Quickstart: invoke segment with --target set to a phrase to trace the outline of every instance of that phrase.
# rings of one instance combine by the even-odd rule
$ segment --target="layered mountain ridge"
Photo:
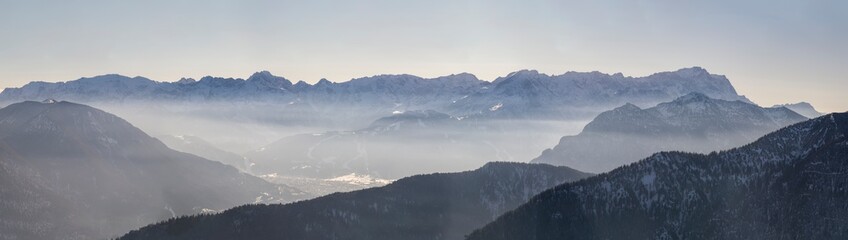
[[[764,108],[741,101],[729,101],[711,98],[701,93],[689,93],[670,102],[662,103],[650,108],[642,109],[632,104],[628,104],[600,114],[592,121],[586,125],[579,135],[563,137],[555,148],[546,150],[532,162],[547,163],[557,165],[566,165],[588,172],[604,172],[648,156],[654,152],[674,150],[707,153],[711,151],[723,150],[748,143],[770,132],[791,124],[808,119],[784,107]],[[597,146],[605,146],[600,150]]]
[[[346,193],[338,193],[306,201],[283,205],[249,205],[231,209],[217,214],[182,217],[151,225],[129,233],[119,239],[346,239],[460,239],[466,234],[516,206],[542,190],[561,183],[574,181],[591,175],[570,169],[541,164],[507,163],[496,162],[487,164],[477,170],[455,173],[441,173],[421,175],[404,178],[385,186]]]
[[[469,235],[468,239],[696,239],[843,239],[848,237],[848,227],[843,223],[848,220],[848,207],[844,204],[848,197],[848,160],[848,113],[836,113],[792,125],[769,134],[750,144],[722,152],[714,152],[707,155],[676,152],[662,152],[640,161],[585,180],[561,185],[541,193],[522,206]]]
[[[316,178],[332,178],[352,173],[371,175],[382,178],[396,179],[401,177],[432,172],[444,172],[453,169],[469,169],[496,158],[496,147],[468,136],[475,134],[469,127],[474,125],[447,114],[430,110],[400,112],[376,120],[363,129],[348,131],[332,131],[320,133],[300,134],[283,138],[244,154],[247,159],[255,164],[254,171],[259,174],[272,174]]]
[[[773,108],[780,107],[785,107],[802,115],[809,118],[815,118],[824,115],[824,113],[822,113],[816,110],[810,103],[806,102],[797,102],[799,103],[785,104],[780,104],[772,106]]]
[[[316,133],[299,134],[282,138],[244,154],[247,160],[255,164],[254,173],[315,178],[332,178],[353,173],[389,179],[434,172],[447,172],[470,169],[492,161],[525,161],[535,156],[558,137],[556,125],[543,122],[522,121],[516,124],[482,120],[478,117],[457,117],[431,110],[398,112],[378,119],[360,129],[348,131],[331,131]]]
[[[258,72],[246,79],[222,78],[206,76],[197,81],[186,79],[176,82],[159,82],[141,77],[132,78],[113,74],[56,83],[32,82],[20,88],[6,88],[0,95],[0,101],[39,100],[49,98],[87,102],[184,101],[223,101],[272,102],[287,103],[277,106],[293,111],[305,111],[317,114],[330,114],[347,109],[373,114],[372,118],[395,111],[424,110],[436,110],[456,116],[483,115],[499,118],[530,117],[556,119],[587,118],[597,113],[596,108],[607,109],[627,102],[650,105],[673,99],[691,92],[700,92],[717,99],[748,101],[745,97],[739,96],[726,77],[709,73],[699,66],[670,72],[658,73],[643,77],[626,77],[621,74],[608,75],[598,72],[569,72],[559,75],[548,75],[529,70],[518,71],[490,82],[480,80],[471,74],[464,73],[428,79],[410,75],[379,75],[335,83],[324,79],[315,84],[300,82],[294,84],[287,79],[275,76],[266,71]]]

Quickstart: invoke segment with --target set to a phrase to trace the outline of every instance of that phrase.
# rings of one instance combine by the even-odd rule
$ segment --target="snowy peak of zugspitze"
[[[706,69],[696,66],[693,67],[680,69],[674,72],[683,77],[705,77],[710,75],[710,74]]]
[[[496,85],[502,82],[513,81],[533,79],[537,79],[543,77],[549,77],[548,75],[540,73],[536,70],[523,69],[518,71],[512,72],[508,74],[504,77],[500,77],[493,81]]]
[[[261,71],[255,73],[249,77],[246,81],[251,82],[272,88],[284,89],[288,89],[292,86],[292,82],[282,77],[274,76],[268,71]]]
[[[483,82],[483,80],[478,79],[476,75],[470,73],[464,72],[461,73],[448,75],[449,76],[445,76],[434,78],[434,80],[462,82],[466,82],[477,83]]]

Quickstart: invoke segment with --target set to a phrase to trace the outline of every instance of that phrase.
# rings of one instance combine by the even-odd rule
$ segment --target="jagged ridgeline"
[[[236,112],[216,106],[201,110],[204,114],[224,116],[248,114],[255,118],[292,124],[314,124],[330,122],[347,126],[364,126],[373,120],[395,111],[434,110],[455,116],[484,115],[494,118],[579,119],[590,118],[600,112],[628,102],[648,106],[673,99],[691,92],[700,92],[714,98],[729,100],[748,100],[737,93],[726,77],[708,73],[704,68],[694,67],[642,77],[626,77],[619,73],[611,75],[598,72],[569,72],[559,75],[548,75],[528,70],[518,71],[490,82],[477,79],[473,74],[464,73],[428,79],[410,75],[382,75],[354,79],[336,83],[323,79],[315,84],[309,84],[301,81],[294,84],[286,78],[274,76],[267,72],[258,72],[246,79],[204,77],[199,80],[186,79],[176,82],[158,82],[142,77],[127,77],[113,74],[56,83],[32,82],[20,88],[7,88],[0,95],[0,101],[42,100],[48,98],[77,101],[85,103],[137,103],[142,102],[217,103],[245,106]]]
[[[752,143],[738,148],[706,155],[676,152],[662,152],[633,164],[577,182],[564,184],[543,192],[515,210],[507,213],[469,236],[468,240],[527,239],[848,239],[848,148],[848,113],[836,113],[792,125],[767,135]]]
[[[246,79],[204,77],[198,80],[186,79],[176,82],[159,82],[144,78],[106,75],[57,83],[33,82],[19,88],[9,88],[0,93],[0,100],[39,100],[47,98],[82,101],[119,115],[155,136],[198,136],[227,152],[242,154],[246,160],[224,153],[212,156],[206,151],[199,155],[245,169],[254,162],[253,173],[287,175],[317,178],[333,178],[354,173],[389,179],[431,172],[448,172],[472,169],[490,161],[525,161],[534,158],[564,135],[576,133],[583,124],[599,113],[629,102],[643,106],[652,106],[696,91],[715,99],[749,101],[739,95],[725,76],[713,74],[698,66],[639,77],[593,72],[569,72],[557,75],[549,75],[530,70],[517,71],[489,82],[466,73],[433,78],[423,78],[410,75],[381,75],[334,83],[324,79],[314,84],[293,81],[264,72],[256,73]],[[176,139],[163,137],[167,144],[180,150],[195,151]]]
[[[88,106],[67,102],[46,101],[16,103],[0,109],[0,198],[0,239],[100,239],[114,237],[147,224],[177,216],[225,209],[248,203],[263,202],[288,202],[310,197],[299,190],[283,185],[276,185],[239,171],[232,167],[188,154],[172,150],[119,117]]]
[[[537,193],[555,185],[580,179],[591,175],[568,168],[539,164],[509,163],[498,162],[487,164],[478,170],[456,173],[441,173],[415,176],[402,179],[386,186],[346,193],[338,193],[310,200],[284,205],[249,205],[235,208],[217,214],[182,217],[151,225],[129,233],[120,239],[310,239],[314,240],[329,239],[458,239],[489,222],[499,215],[519,205]]]

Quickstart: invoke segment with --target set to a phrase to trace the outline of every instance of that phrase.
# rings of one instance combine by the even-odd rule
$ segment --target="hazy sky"
[[[290,79],[311,82],[324,78],[339,82],[358,77],[386,73],[407,73],[428,77],[468,71],[487,81],[519,69],[535,69],[552,75],[570,71],[598,71],[636,76],[691,66],[701,66],[713,73],[727,75],[740,93],[762,105],[809,100],[821,111],[848,111],[848,13],[848,1],[459,1],[352,1],[126,1],[14,1],[0,0],[0,88],[20,86],[31,80],[61,81],[109,73],[148,77],[160,81],[174,81],[180,78],[205,76],[246,77],[255,71],[267,70]]]

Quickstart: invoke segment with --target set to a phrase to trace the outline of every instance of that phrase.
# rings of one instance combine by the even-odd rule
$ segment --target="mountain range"
[[[386,186],[345,193],[338,193],[292,204],[248,205],[235,208],[217,214],[180,217],[142,228],[131,232],[119,239],[355,239],[459,239],[505,212],[524,202],[536,193],[555,185],[580,179],[591,175],[567,168],[540,164],[511,163],[495,162],[486,165],[474,171],[420,175],[400,179]]]
[[[627,77],[622,74],[606,74],[598,72],[568,72],[555,76],[531,70],[517,71],[489,82],[465,73],[433,78],[423,78],[411,75],[380,75],[335,82],[324,79],[314,84],[291,81],[264,71],[255,73],[246,79],[209,77],[160,83],[143,77],[127,77],[113,74],[56,83],[32,82],[20,88],[6,88],[0,95],[0,101],[38,100],[49,98],[80,101],[117,114],[143,129],[158,136],[202,136],[213,145],[248,158],[247,163],[228,153],[211,155],[192,152],[207,158],[225,162],[246,171],[245,164],[256,163],[256,175],[289,175],[312,178],[333,178],[350,174],[362,174],[385,179],[394,179],[421,173],[458,171],[472,169],[489,161],[526,161],[538,156],[539,152],[555,144],[560,137],[576,133],[583,124],[600,113],[629,102],[643,106],[650,106],[675,99],[691,92],[700,92],[714,99],[749,102],[744,96],[739,96],[728,79],[699,67],[692,67],[640,77]],[[163,139],[175,148],[193,153],[170,139]]]
[[[521,70],[488,82],[466,73],[427,79],[411,75],[379,75],[335,83],[325,79],[313,84],[293,82],[263,70],[245,79],[211,77],[165,82],[113,74],[56,83],[32,82],[20,88],[6,88],[0,95],[0,114],[0,239],[77,239],[112,238],[136,228],[123,239],[230,239],[253,238],[333,239],[507,239],[833,239],[848,238],[846,197],[848,141],[845,136],[848,114],[822,115],[806,102],[762,108],[737,93],[726,77],[695,67],[637,77],[596,72],[549,75],[530,70]],[[578,135],[562,137],[556,146],[537,154],[565,134],[569,124],[591,120]],[[33,102],[44,98],[78,101],[115,112],[128,120],[83,104],[51,100]],[[530,164],[489,161],[525,161],[535,156]],[[155,139],[135,126],[159,136]]]
[[[600,114],[584,127],[583,131],[577,135],[563,137],[554,148],[546,150],[532,162],[563,165],[590,172],[604,172],[646,157],[655,152],[673,150],[706,153],[730,148],[748,143],[772,131],[808,119],[784,107],[763,108],[748,102],[713,99],[701,93],[689,93],[670,102],[662,103],[650,108],[642,109],[632,104],[628,104]]]
[[[88,106],[62,101],[51,101],[41,102],[24,102],[12,104],[0,109],[0,192],[0,239],[88,239],[113,237],[149,223],[181,215],[221,210],[247,203],[279,203],[308,198],[307,194],[291,187],[269,183],[259,178],[240,172],[232,167],[196,156],[172,150],[119,117]]]
[[[539,194],[520,207],[503,215],[493,222],[469,235],[468,240],[530,239],[848,239],[848,187],[848,113],[837,113],[798,123],[769,134],[748,145],[707,155],[678,152],[662,152],[640,161],[597,176],[555,187]]]
[[[598,72],[569,72],[559,75],[549,75],[530,70],[518,71],[490,82],[481,80],[471,74],[465,73],[433,78],[423,78],[411,75],[380,75],[336,83],[324,79],[314,84],[302,82],[293,83],[287,79],[273,75],[266,71],[258,72],[245,79],[223,78],[207,76],[199,80],[185,79],[175,82],[158,82],[142,77],[129,77],[113,74],[56,83],[32,82],[20,88],[6,88],[0,95],[0,101],[42,100],[48,98],[77,101],[92,104],[104,102],[125,104],[137,102],[223,103],[232,105],[256,107],[283,114],[261,115],[269,121],[297,124],[339,123],[349,127],[362,125],[395,111],[434,110],[457,116],[481,115],[489,118],[576,119],[591,118],[599,112],[628,102],[640,105],[650,105],[671,100],[691,92],[700,92],[717,99],[749,101],[744,97],[739,96],[726,77],[709,73],[699,66],[668,72],[662,72],[643,77],[626,77],[619,73],[610,75]],[[218,106],[203,110],[210,114],[227,115],[236,114]]]

